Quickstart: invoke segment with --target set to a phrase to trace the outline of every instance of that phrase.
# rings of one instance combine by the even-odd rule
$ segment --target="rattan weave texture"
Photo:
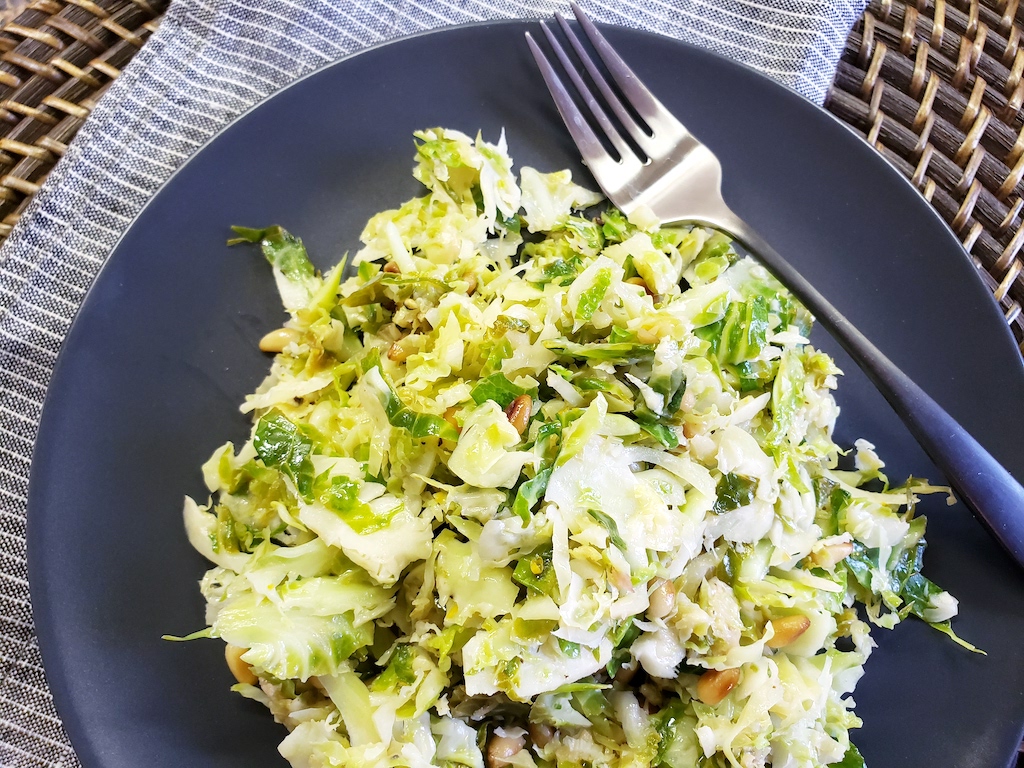
[[[1022,38],[1024,11],[1019,0],[920,0],[912,4],[891,0],[874,0],[851,34],[825,106],[850,125],[914,183],[951,227],[982,272],[1020,341],[1024,336],[1024,262],[1020,256],[1024,238],[1024,53]]]
[[[22,210],[66,148],[102,94],[155,29],[166,0],[35,0],[0,28],[0,242],[6,238]]]

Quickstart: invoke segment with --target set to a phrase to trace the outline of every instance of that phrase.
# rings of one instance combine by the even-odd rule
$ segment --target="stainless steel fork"
[[[525,36],[562,117],[593,176],[612,202],[627,214],[645,205],[663,222],[694,222],[728,233],[758,258],[811,312],[853,358],[890,403],[960,497],[1022,568],[1024,564],[1024,489],[975,439],[850,323],[837,309],[725,204],[721,194],[721,166],[716,156],[677,120],[642,83],[576,3],[571,4],[577,20],[628,104],[624,104],[568,23],[557,13],[557,23],[597,90],[590,87],[555,34],[542,22],[542,29],[562,68],[617,156],[610,153],[575,102],[555,67],[529,33]],[[638,156],[630,141],[647,157]]]

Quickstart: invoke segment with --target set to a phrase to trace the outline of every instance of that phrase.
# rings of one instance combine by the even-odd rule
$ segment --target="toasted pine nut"
[[[622,594],[628,594],[634,592],[634,586],[629,575],[616,569],[609,574],[609,582]]]
[[[627,278],[624,282],[642,287],[649,296],[653,296],[654,294],[644,280],[644,279],[638,276],[633,276],[635,277]]]
[[[403,348],[399,342],[395,342],[390,347],[387,353],[388,360],[398,363],[404,362],[409,353]]]
[[[854,549],[854,545],[852,541],[834,544],[828,547],[829,552],[837,563],[841,561],[853,553]]]
[[[523,394],[515,398],[505,411],[506,415],[510,422],[516,429],[521,436],[526,430],[531,415],[532,403],[532,398],[528,395]]]
[[[715,706],[720,703],[737,684],[740,678],[740,672],[739,667],[725,670],[709,670],[701,675],[697,684],[697,691],[698,697],[702,702],[711,706]]]
[[[251,668],[241,657],[248,649],[228,644],[225,647],[225,658],[230,671],[237,681],[244,684],[256,685],[258,681],[257,677],[253,672]]]
[[[533,744],[539,748],[544,748],[554,737],[555,731],[552,727],[546,724],[530,722],[528,730]]]
[[[669,615],[673,610],[675,606],[675,601],[676,591],[672,582],[667,580],[662,580],[649,596],[649,607],[647,611],[648,618],[657,619],[663,618]]]
[[[827,545],[813,554],[812,559],[814,563],[822,567],[831,568],[852,554],[854,548],[852,542],[838,542],[838,543]]]
[[[804,615],[796,614],[771,620],[774,633],[773,637],[766,642],[767,646],[774,649],[782,648],[789,645],[801,636],[810,626],[810,619]]]
[[[400,273],[400,267],[395,262],[391,261],[385,264],[383,268],[383,272],[388,273]]]
[[[684,422],[683,427],[683,431],[684,437],[688,440],[693,438],[697,433],[697,429],[695,425],[689,422]]]
[[[475,292],[478,286],[478,282],[476,276],[469,274],[463,277],[467,283],[466,294],[468,296],[472,296]]]
[[[490,738],[487,750],[487,768],[501,768],[511,763],[512,759],[525,747],[525,739],[521,736],[513,738],[493,734]]]
[[[262,337],[259,343],[260,350],[267,352],[279,353],[285,349],[290,343],[299,341],[301,337],[300,333],[296,329],[290,328],[281,328],[270,332]]]

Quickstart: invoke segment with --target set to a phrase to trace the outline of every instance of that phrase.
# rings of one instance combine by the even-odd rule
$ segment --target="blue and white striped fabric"
[[[536,0],[174,0],[154,36],[109,91],[35,199],[0,252],[0,670],[0,765],[15,768],[79,765],[56,714],[44,677],[33,629],[26,576],[25,539],[26,492],[37,423],[55,357],[86,290],[122,232],[163,182],[214,133],[250,106],[308,72],[374,43],[427,29],[485,19],[546,16],[564,3]],[[845,41],[866,0],[586,0],[586,10],[599,20],[651,30],[702,46],[751,65],[818,103],[824,99]]]

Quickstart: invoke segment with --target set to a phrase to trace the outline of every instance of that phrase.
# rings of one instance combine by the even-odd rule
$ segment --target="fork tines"
[[[576,3],[571,4],[577,21],[618,87],[617,92],[572,28],[561,15],[556,13],[557,24],[597,91],[588,84],[566,48],[546,23],[541,24],[546,40],[588,111],[592,120],[588,120],[576,103],[555,67],[532,36],[527,33],[528,43],[564,121],[589,166],[614,162],[618,164],[641,165],[651,156],[656,156],[665,130],[677,122],[643,84]],[[614,149],[619,158],[613,158],[607,151],[593,124]]]

